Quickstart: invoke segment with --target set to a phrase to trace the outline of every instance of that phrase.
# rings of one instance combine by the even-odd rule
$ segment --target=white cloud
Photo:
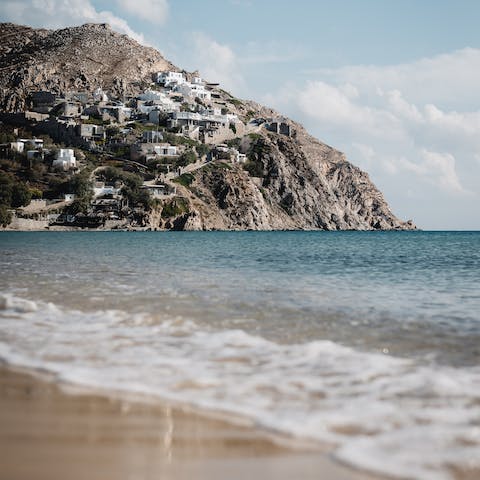
[[[394,210],[403,216],[416,218],[420,225],[429,227],[480,228],[480,211],[477,207],[480,201],[480,92],[480,50],[468,49],[396,66],[354,66],[311,72],[312,78],[302,83],[284,85],[279,91],[266,95],[263,101],[299,120],[309,131],[322,140],[346,152],[350,160],[366,169],[391,202]]]
[[[237,95],[241,95],[244,90],[245,85],[238,59],[232,48],[228,45],[219,43],[204,33],[198,32],[192,34],[194,51],[192,53],[195,64],[194,68],[198,68],[202,76],[209,81],[222,83],[222,87]]]
[[[307,72],[310,76],[320,78],[329,83],[338,84],[349,82],[356,86],[366,94],[372,95],[378,88],[387,91],[397,88],[401,91],[405,98],[409,98],[413,103],[433,103],[445,109],[459,108],[464,109],[469,108],[472,102],[478,103],[480,99],[480,92],[478,88],[480,81],[480,49],[466,48],[456,51],[418,60],[408,63],[387,66],[361,65],[347,66],[336,69],[318,69]]]
[[[87,23],[109,23],[114,30],[128,35],[141,43],[146,43],[143,35],[132,30],[126,21],[109,11],[97,11],[89,0],[3,0],[0,4],[0,15],[3,20],[35,27],[52,28],[59,28]]]
[[[148,22],[156,24],[164,24],[168,16],[168,12],[169,8],[167,0],[116,0],[119,7],[130,14]]]
[[[454,156],[448,153],[442,153],[430,151],[422,148],[420,162],[416,163],[402,157],[398,165],[406,170],[412,171],[417,174],[424,177],[429,182],[435,184],[453,193],[462,193],[466,194],[470,193],[463,188],[459,181],[455,167],[455,160]]]

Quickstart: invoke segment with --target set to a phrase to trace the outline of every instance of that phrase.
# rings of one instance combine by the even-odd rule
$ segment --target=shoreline
[[[153,402],[127,398],[73,385],[58,385],[48,373],[37,373],[3,364],[0,368],[0,462],[3,476],[11,480],[36,479],[58,479],[127,480],[132,478],[197,479],[224,479],[262,478],[279,480],[292,478],[332,480],[372,480],[382,478],[354,470],[335,462],[320,446],[316,448],[292,441],[291,445],[254,426],[228,420],[226,415],[212,415],[160,400]]]

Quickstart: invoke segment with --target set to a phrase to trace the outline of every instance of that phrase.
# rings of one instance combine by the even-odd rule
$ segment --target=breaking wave
[[[50,303],[36,302],[6,294],[0,297],[0,358],[14,365],[53,372],[59,382],[68,382],[120,392],[152,396],[188,404],[203,409],[246,417],[260,427],[282,434],[329,444],[336,458],[353,466],[396,477],[443,480],[453,478],[453,471],[468,468],[480,468],[480,368],[443,366],[398,358],[385,354],[363,352],[326,340],[284,345],[240,330],[200,327],[192,320],[178,316],[127,313],[113,310],[90,312],[62,308]]]

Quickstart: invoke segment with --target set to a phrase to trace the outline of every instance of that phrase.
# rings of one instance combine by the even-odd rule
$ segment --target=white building
[[[186,82],[186,80],[183,73],[179,72],[167,71],[162,72],[158,72],[157,75],[156,82],[166,87],[173,86],[171,85],[175,84],[179,85]]]
[[[34,137],[32,138],[23,138],[18,139],[18,142],[23,142],[25,146],[29,146],[35,148],[43,148],[44,143],[43,139],[39,139],[39,138]]]
[[[22,153],[25,151],[25,147],[28,147],[36,149],[43,148],[43,143],[44,145],[43,139],[39,139],[34,137],[35,138],[19,138],[14,142],[10,142],[10,146],[11,150],[18,151],[16,152]]]
[[[209,101],[211,100],[211,92],[205,88],[204,84],[198,84],[186,82],[175,87],[175,91],[180,93],[187,97],[198,98]]]
[[[137,97],[140,98],[138,99],[148,102],[159,101],[166,97],[164,93],[155,90],[147,89]]]
[[[217,107],[212,107],[214,108],[204,108],[199,112],[203,115],[214,116],[220,116],[221,114],[221,109]]]
[[[157,154],[157,155],[170,156],[176,156],[177,154],[177,147],[173,145],[165,144],[160,144],[162,145],[157,145],[153,147],[153,152]]]
[[[97,181],[98,182],[95,182],[93,189],[95,199],[96,198],[100,196],[109,195],[119,195],[122,187],[116,188],[115,186],[111,185],[106,185],[104,184],[106,183]]]
[[[11,142],[10,145],[11,150],[13,150],[20,153],[23,153],[25,144],[21,141],[17,141],[15,142]]]
[[[245,163],[247,160],[247,155],[239,152],[239,151],[235,149],[231,149],[231,151],[233,154],[233,162],[236,163]]]
[[[153,185],[145,185],[145,184],[141,186],[141,188],[149,192],[152,197],[156,198],[160,198],[176,194],[176,188],[165,184]]]
[[[61,168],[64,170],[68,170],[76,167],[76,158],[74,154],[74,149],[60,149],[57,155],[57,157],[53,162],[52,166],[55,168]]]

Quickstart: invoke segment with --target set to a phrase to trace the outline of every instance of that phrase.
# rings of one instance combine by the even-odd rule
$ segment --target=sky
[[[415,221],[418,227],[427,230],[480,230],[480,2],[473,0],[261,0],[1,0],[0,19],[38,27],[57,28],[91,22],[108,22],[114,29],[158,50],[176,65],[189,71],[198,70],[208,81],[218,81],[235,96],[254,100],[272,107],[304,125],[310,133],[326,143],[344,152],[352,163],[367,171],[398,217]]]

